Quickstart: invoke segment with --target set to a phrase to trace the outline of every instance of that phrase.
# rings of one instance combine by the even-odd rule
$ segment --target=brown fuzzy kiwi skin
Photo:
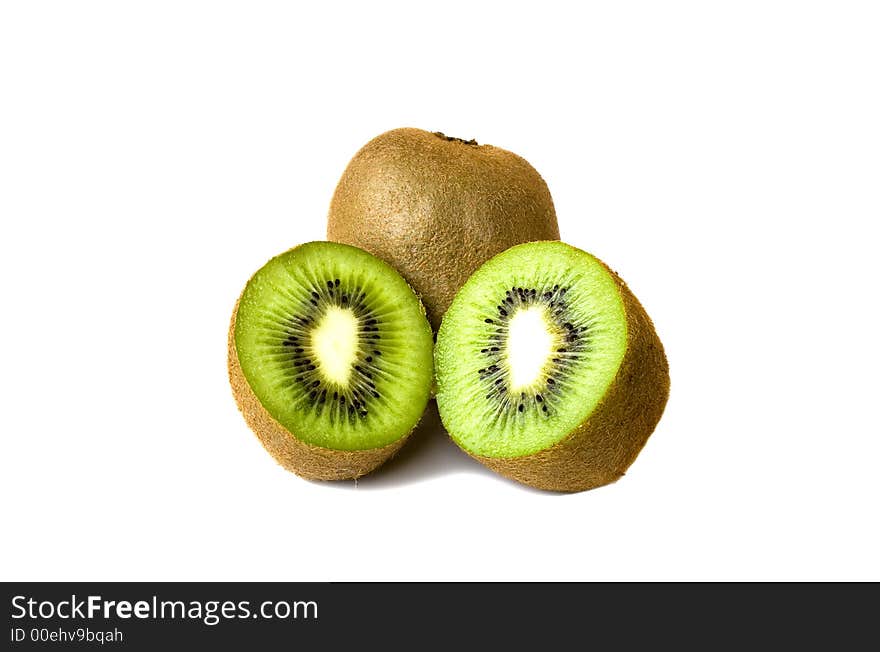
[[[270,415],[253,392],[243,373],[236,350],[234,333],[240,297],[234,308],[228,334],[228,374],[234,398],[246,422],[272,457],[283,467],[301,477],[311,480],[341,480],[358,478],[376,469],[398,452],[405,442],[409,434],[381,448],[351,451],[335,450],[313,445],[300,440]]]
[[[401,128],[381,134],[365,145],[351,160],[338,183],[329,208],[327,234],[329,240],[357,246],[381,258],[397,269],[421,298],[435,332],[456,293],[475,270],[488,259],[514,245],[535,240],[559,240],[559,231],[553,202],[547,184],[529,163],[510,151],[412,128]]]
[[[560,492],[580,492],[611,483],[620,478],[637,457],[662,416],[670,390],[669,370],[663,347],[647,313],[619,276],[609,269],[617,283],[627,317],[627,349],[618,371],[607,392],[588,419],[557,444],[537,453],[515,458],[493,458],[471,455],[484,465],[504,476],[539,489]]]

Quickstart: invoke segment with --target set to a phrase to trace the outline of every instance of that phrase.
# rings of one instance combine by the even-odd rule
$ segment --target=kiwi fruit
[[[645,310],[623,281],[600,260],[563,242],[536,242],[515,246],[489,260],[464,284],[446,313],[437,336],[435,355],[438,409],[445,428],[463,450],[498,473],[536,488],[565,492],[583,491],[612,482],[622,475],[638,455],[662,415],[669,393],[668,366],[661,343]]]
[[[311,241],[270,259],[248,282],[235,306],[228,337],[228,370],[233,393],[244,418],[269,453],[284,467],[305,478],[324,480],[355,478],[374,470],[397,451],[423,415],[432,387],[432,333],[420,301],[405,281],[390,265],[362,250],[342,244]]]
[[[420,295],[433,328],[438,328],[442,317],[459,288],[482,263],[511,246],[529,241],[559,239],[559,232],[554,206],[548,187],[536,170],[526,160],[504,149],[413,128],[402,128],[383,133],[366,144],[351,160],[336,187],[328,213],[327,239],[364,248],[394,266]]]

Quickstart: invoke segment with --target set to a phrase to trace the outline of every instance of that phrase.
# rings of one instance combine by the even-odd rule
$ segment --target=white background
[[[825,2],[517,3],[303,3],[155,2],[7,2],[0,9],[0,279],[2,290],[0,409],[0,579],[147,580],[542,579],[880,579],[878,382],[877,229],[880,207],[880,18],[876,3]],[[564,239],[603,258],[621,273],[652,315],[671,361],[672,391],[666,414],[639,459],[619,483],[590,492],[563,496],[537,492],[496,477],[459,452],[432,421],[387,468],[356,483],[312,484],[284,471],[264,452],[237,412],[226,377],[226,330],[234,301],[248,276],[274,254],[300,242],[323,238],[326,211],[335,184],[351,155],[372,136],[398,126],[415,126],[501,146],[525,156],[545,177],[554,196]]]

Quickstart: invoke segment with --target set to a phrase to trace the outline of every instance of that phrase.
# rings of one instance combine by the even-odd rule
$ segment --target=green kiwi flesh
[[[661,417],[669,392],[668,368],[663,349],[647,314],[623,281],[597,258],[561,242],[536,242],[512,247],[484,264],[461,288],[442,321],[435,350],[438,407],[443,424],[460,447],[495,471],[532,486],[555,491],[582,491],[617,480],[632,463]]]
[[[501,148],[417,129],[403,128],[383,133],[366,144],[351,160],[336,187],[328,213],[327,239],[361,247],[393,265],[421,297],[433,328],[438,328],[442,317],[458,289],[482,263],[511,246],[528,241],[559,239],[559,233],[554,206],[548,187],[537,171],[525,159]]]
[[[287,468],[310,479],[338,479],[357,477],[374,469],[397,450],[422,416],[432,388],[432,333],[420,302],[403,278],[385,262],[357,248],[336,243],[314,242],[299,246],[270,260],[249,280],[234,310],[229,339],[229,372],[234,394],[246,420],[272,455]]]

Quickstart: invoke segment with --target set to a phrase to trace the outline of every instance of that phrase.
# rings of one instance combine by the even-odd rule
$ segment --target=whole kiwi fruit
[[[385,260],[398,270],[421,298],[435,332],[457,291],[483,262],[514,245],[537,240],[559,240],[559,232],[554,206],[548,187],[536,170],[525,159],[501,148],[412,128],[400,128],[381,134],[366,144],[351,160],[336,187],[329,210],[327,232],[328,240],[357,246]]]

